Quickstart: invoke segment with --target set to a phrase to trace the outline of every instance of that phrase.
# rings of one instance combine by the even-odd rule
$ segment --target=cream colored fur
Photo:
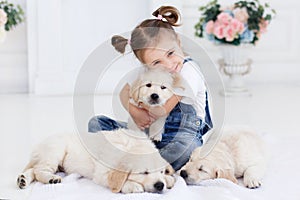
[[[163,106],[167,101],[167,100],[173,96],[175,88],[179,88],[183,89],[182,81],[181,77],[178,73],[172,74],[166,71],[159,69],[152,69],[140,75],[138,79],[135,81],[131,87],[130,95],[132,100],[131,103],[137,106],[142,103],[150,107],[153,106]],[[162,137],[163,130],[165,122],[167,116],[162,116],[152,123],[149,129],[149,138],[155,141],[161,141]],[[134,122],[134,120],[130,117],[128,121],[128,128],[134,130],[140,130]],[[153,99],[151,95],[157,95],[157,99]]]
[[[95,183],[109,188],[114,192],[130,193],[143,192],[162,192],[167,188],[172,188],[175,182],[174,176],[170,176],[175,172],[172,168],[160,155],[158,151],[145,134],[125,129],[119,129],[115,131],[104,131],[96,133],[86,133],[81,135],[81,141],[77,135],[60,135],[52,136],[38,145],[33,151],[30,161],[23,172],[18,177],[17,184],[21,189],[26,188],[32,181],[38,181],[46,184],[50,183],[54,184],[62,181],[61,177],[55,174],[58,170],[63,168],[66,174],[76,173],[94,181]]]
[[[201,147],[194,150],[188,163],[181,169],[180,174],[188,184],[197,184],[206,179],[223,178],[227,179],[235,183],[239,183],[236,178],[243,177],[244,185],[249,188],[255,188],[260,187],[262,183],[262,179],[266,169],[266,154],[265,145],[260,137],[254,132],[247,130],[230,130],[221,136],[221,138],[212,151],[204,158],[200,158]]]

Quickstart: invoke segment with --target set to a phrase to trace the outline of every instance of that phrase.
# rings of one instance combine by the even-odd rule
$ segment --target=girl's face
[[[167,36],[161,36],[158,42],[157,41],[157,45],[152,48],[148,48],[144,50],[143,55],[143,60],[146,65],[150,68],[162,68],[166,70],[171,73],[175,73],[181,71],[183,65],[184,55],[180,45],[180,41],[176,38],[172,36],[165,34]]]

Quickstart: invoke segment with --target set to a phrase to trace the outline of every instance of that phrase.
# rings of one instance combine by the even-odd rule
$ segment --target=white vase
[[[226,75],[229,76],[229,80],[225,84],[225,91],[221,93],[226,96],[241,95],[251,95],[250,91],[246,86],[244,79],[244,75],[250,73],[252,60],[249,57],[253,45],[241,45],[237,46],[233,45],[218,45],[221,52],[222,57],[219,61],[220,71]]]

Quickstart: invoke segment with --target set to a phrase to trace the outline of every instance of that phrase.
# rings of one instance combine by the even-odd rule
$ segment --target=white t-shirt
[[[204,79],[202,74],[200,71],[199,67],[194,61],[190,60],[185,63],[184,64],[180,72],[180,76],[181,75],[183,79],[182,81],[184,89],[179,88],[174,90],[175,94],[181,96],[182,96],[182,98],[181,102],[183,103],[192,105],[195,109],[198,116],[203,119],[205,118],[206,95],[206,88]],[[143,73],[148,70],[146,67],[139,67],[130,72],[124,77],[125,81],[126,82],[131,86],[133,82],[137,79],[140,74]]]
[[[183,103],[189,104],[193,106],[195,108],[197,115],[203,119],[205,118],[206,94],[206,87],[204,78],[202,74],[198,65],[192,60],[190,60],[185,63],[184,64],[180,72],[181,75],[186,83],[185,88],[185,90],[181,90],[175,91],[176,94],[183,97],[181,101]]]

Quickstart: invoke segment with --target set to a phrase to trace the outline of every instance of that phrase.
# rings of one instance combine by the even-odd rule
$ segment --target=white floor
[[[65,132],[72,132],[76,129],[74,121],[73,102],[72,96],[37,96],[23,94],[25,95],[0,95],[0,158],[1,162],[0,167],[0,199],[25,199],[30,195],[30,191],[26,190],[19,190],[16,186],[16,178],[19,172],[21,172],[29,157],[32,146],[47,136],[53,134]],[[252,85],[252,97],[233,97],[229,98],[219,97],[218,101],[226,100],[226,109],[225,124],[234,125],[244,125],[255,128],[256,130],[278,136],[286,135],[286,137],[292,137],[300,141],[300,128],[299,124],[300,120],[300,84],[280,84],[276,85]],[[95,112],[110,115],[113,113],[118,116],[111,108],[111,96],[97,96],[95,103]],[[296,156],[297,152],[288,152]]]

